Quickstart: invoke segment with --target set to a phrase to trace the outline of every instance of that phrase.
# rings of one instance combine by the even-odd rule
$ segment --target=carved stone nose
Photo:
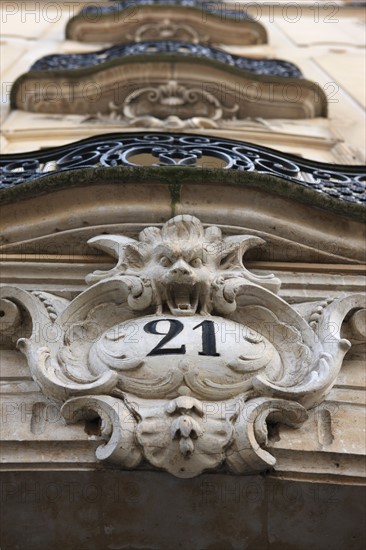
[[[176,275],[189,275],[191,272],[189,267],[186,263],[182,261],[178,261],[173,267],[172,269],[172,273]]]
[[[189,270],[187,268],[183,267],[178,267],[180,268],[175,268],[171,271],[175,274],[187,275],[189,274]]]

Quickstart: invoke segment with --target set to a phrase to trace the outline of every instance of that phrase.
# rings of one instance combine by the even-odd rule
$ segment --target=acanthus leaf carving
[[[181,214],[159,227],[149,227],[141,231],[138,240],[118,235],[101,235],[89,240],[90,244],[114,256],[118,262],[111,271],[93,273],[86,278],[91,286],[69,303],[56,300],[44,293],[35,295],[12,287],[2,287],[2,297],[12,319],[27,316],[34,322],[29,337],[19,338],[18,347],[26,356],[33,377],[45,394],[63,404],[62,410],[68,423],[98,416],[101,420],[101,436],[106,441],[97,451],[97,458],[129,468],[136,467],[143,460],[178,477],[191,477],[224,464],[235,473],[247,473],[275,467],[275,458],[268,452],[267,423],[280,422],[296,428],[305,421],[308,409],[321,402],[336,380],[344,356],[351,344],[343,335],[344,320],[361,337],[365,297],[361,295],[323,301],[320,308],[315,305],[316,319],[310,307],[304,318],[296,308],[276,295],[281,282],[273,276],[258,276],[245,268],[244,254],[250,248],[264,243],[253,235],[223,236],[220,228],[213,226],[205,228],[197,218]]]

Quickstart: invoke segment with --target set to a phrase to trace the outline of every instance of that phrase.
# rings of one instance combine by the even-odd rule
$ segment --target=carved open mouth
[[[172,314],[176,315],[187,316],[194,315],[197,309],[199,293],[198,292],[198,285],[187,284],[181,283],[182,284],[175,283],[174,285],[170,285],[167,290],[167,303]]]

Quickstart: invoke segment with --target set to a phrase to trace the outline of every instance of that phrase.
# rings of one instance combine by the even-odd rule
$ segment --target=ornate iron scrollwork
[[[150,154],[153,159],[151,166],[177,167],[188,166],[194,169],[210,168],[214,159],[220,159],[223,170],[233,170],[269,174],[342,200],[358,203],[366,203],[365,189],[366,175],[363,167],[334,165],[306,160],[268,148],[243,142],[215,137],[183,134],[147,133],[120,133],[94,137],[61,147],[21,154],[3,155],[0,162],[1,187],[6,188],[57,173],[79,169],[91,169],[97,167],[107,167],[124,166],[129,167],[146,166],[139,155]]]
[[[209,59],[260,75],[296,78],[303,78],[302,73],[296,65],[288,61],[273,59],[259,59],[237,56],[213,47],[181,41],[146,41],[141,43],[121,44],[95,52],[75,54],[62,54],[48,55],[36,61],[31,67],[30,71],[63,70],[75,70],[99,65],[117,58],[136,55],[177,54],[181,57],[196,57]]]

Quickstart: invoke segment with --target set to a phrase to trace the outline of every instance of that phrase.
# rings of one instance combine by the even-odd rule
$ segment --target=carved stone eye
[[[197,268],[202,266],[202,262],[200,258],[193,258],[195,259],[191,260],[190,264],[192,267],[196,267]]]
[[[164,256],[163,255],[160,259],[160,264],[164,267],[169,267],[171,264],[172,263],[168,257]]]

